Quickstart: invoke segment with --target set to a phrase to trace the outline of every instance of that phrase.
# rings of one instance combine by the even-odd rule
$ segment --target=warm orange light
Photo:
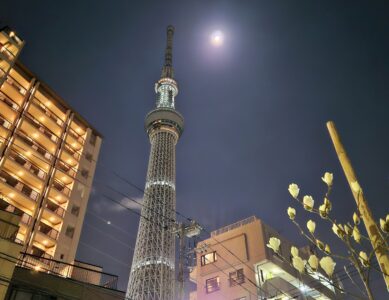
[[[32,155],[31,154],[31,153],[32,152],[28,151],[24,153],[28,156]]]
[[[46,241],[45,239],[43,242],[44,245],[47,245],[48,243],[47,239]]]
[[[37,265],[34,267],[35,271],[40,271],[41,269],[42,268],[38,265]]]
[[[24,174],[24,172],[22,171],[18,171],[17,174],[19,176],[23,176]]]
[[[62,181],[66,181],[67,178],[64,176],[62,177]]]
[[[67,160],[68,163],[72,163],[73,161],[70,159]]]
[[[50,217],[49,219],[51,223],[52,221],[52,224],[55,220],[55,218],[54,217]]]
[[[37,133],[33,133],[32,136],[34,138],[38,138],[39,136],[39,134]]]
[[[49,101],[47,101],[46,104],[47,107],[50,107],[51,106],[51,102]]]
[[[16,195],[13,193],[9,193],[8,196],[12,198]]]
[[[44,117],[40,117],[39,119],[40,121],[44,121],[46,119]]]

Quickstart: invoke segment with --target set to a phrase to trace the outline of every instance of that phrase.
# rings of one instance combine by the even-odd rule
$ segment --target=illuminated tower
[[[145,300],[170,300],[174,299],[175,279],[175,235],[174,231],[176,199],[175,182],[175,146],[183,130],[184,119],[175,109],[175,97],[179,91],[174,76],[172,64],[172,47],[174,27],[168,25],[167,32],[167,43],[165,55],[165,61],[160,79],[155,85],[155,91],[157,95],[156,108],[146,115],[145,125],[151,145],[142,212],[139,227],[127,291],[127,299],[136,300],[140,299]]]

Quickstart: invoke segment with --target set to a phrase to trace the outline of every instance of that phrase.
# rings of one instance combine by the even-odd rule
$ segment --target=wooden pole
[[[358,182],[356,175],[338,134],[336,130],[335,125],[332,121],[327,122],[327,127],[339,160],[345,174],[358,208],[360,214],[364,224],[381,270],[383,274],[387,289],[389,290],[389,257],[386,253],[385,248],[385,243],[379,231],[379,229],[374,219],[371,211],[365,198],[362,190]]]

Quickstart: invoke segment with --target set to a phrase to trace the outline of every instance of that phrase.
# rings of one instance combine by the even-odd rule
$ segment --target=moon
[[[223,43],[224,41],[224,37],[223,33],[219,30],[216,30],[211,34],[210,41],[212,45],[216,47],[220,47]]]

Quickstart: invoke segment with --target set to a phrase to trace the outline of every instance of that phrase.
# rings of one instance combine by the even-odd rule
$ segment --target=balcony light
[[[64,176],[60,179],[62,179],[62,181],[66,181],[67,178]]]
[[[45,118],[44,117],[40,117],[39,120],[41,121],[45,121]]]
[[[53,223],[54,221],[55,223],[55,218],[54,217],[50,217],[49,220],[49,221]]]
[[[37,264],[34,268],[35,271],[40,271],[41,267],[38,265]]]
[[[31,153],[32,152],[28,151],[24,153],[28,156],[32,155],[31,154]]]
[[[16,195],[13,193],[9,193],[8,196],[12,198]]]
[[[72,159],[68,159],[67,162],[67,163],[71,164],[73,162]]]
[[[48,243],[47,239],[46,241],[45,239],[43,242],[44,245],[47,245]]]
[[[72,146],[75,147],[78,145],[76,143],[72,143]]]
[[[15,35],[15,34],[12,30],[9,34],[10,37],[14,37]]]
[[[61,196],[57,196],[54,198],[58,201],[61,201],[62,197]]]
[[[39,134],[37,133],[33,133],[32,136],[34,138],[38,138],[39,136]]]
[[[23,176],[24,174],[24,172],[22,171],[18,171],[17,174],[19,176]]]
[[[47,101],[46,104],[47,107],[50,107],[51,106],[51,102],[49,101]]]

